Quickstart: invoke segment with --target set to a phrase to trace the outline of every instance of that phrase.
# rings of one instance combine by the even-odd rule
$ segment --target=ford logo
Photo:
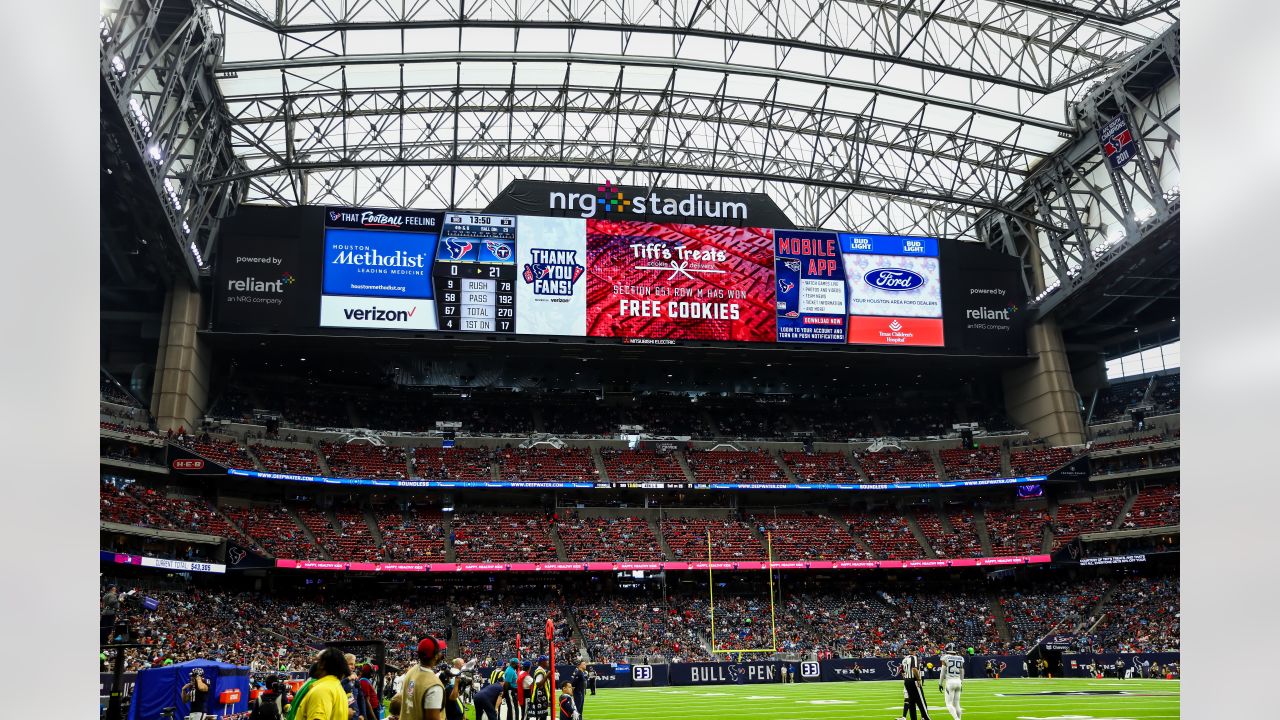
[[[925,278],[917,273],[909,270],[897,268],[878,268],[867,272],[864,276],[864,281],[869,285],[876,288],[889,291],[907,291],[922,287],[926,282]]]

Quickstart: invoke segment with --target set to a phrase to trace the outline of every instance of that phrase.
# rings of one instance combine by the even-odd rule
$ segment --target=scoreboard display
[[[244,218],[267,215],[277,239],[270,240],[261,220],[225,237],[215,285],[216,323],[232,329],[334,329],[607,339],[636,344],[745,343],[790,346],[867,346],[941,348],[961,353],[1026,354],[1020,307],[1026,302],[1016,260],[977,245],[934,238],[747,226],[707,225],[634,219],[608,209],[596,218],[453,211],[420,211],[355,208],[299,208],[245,211]],[[298,228],[291,238],[287,212],[318,214],[323,209],[323,243],[317,243],[314,229]]]
[[[437,328],[448,331],[499,333],[516,333],[515,296],[515,264],[516,218],[512,216],[445,213],[432,273],[436,302]]]

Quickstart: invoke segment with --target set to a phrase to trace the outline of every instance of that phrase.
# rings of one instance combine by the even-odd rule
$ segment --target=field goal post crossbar
[[[773,573],[771,539],[771,531],[766,531],[765,535],[766,543],[766,569],[768,576],[768,581],[770,608],[771,647],[766,648],[718,650],[715,638],[715,616],[712,541],[711,531],[707,530],[708,559],[707,563],[711,634],[711,655],[722,654],[731,655],[735,653],[777,653],[776,615],[773,582]]]

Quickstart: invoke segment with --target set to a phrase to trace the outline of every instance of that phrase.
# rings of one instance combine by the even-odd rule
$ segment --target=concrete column
[[[184,427],[189,431],[197,427],[208,405],[210,367],[209,354],[197,333],[201,312],[202,300],[198,292],[184,284],[178,284],[167,294],[161,324],[161,330],[151,404],[151,410],[160,433]]]
[[[1084,443],[1084,428],[1060,329],[1052,319],[1046,319],[1031,326],[1028,331],[1028,345],[1035,361],[1005,372],[1003,380],[1006,412],[1016,425],[1030,431],[1033,436],[1045,437],[1052,445],[1068,445]]]

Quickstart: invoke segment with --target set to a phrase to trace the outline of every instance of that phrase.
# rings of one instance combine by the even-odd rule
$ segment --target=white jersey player
[[[953,720],[961,720],[962,711],[960,703],[965,667],[965,659],[956,652],[954,644],[949,643],[945,647],[940,657],[939,689],[943,692],[945,705]]]

